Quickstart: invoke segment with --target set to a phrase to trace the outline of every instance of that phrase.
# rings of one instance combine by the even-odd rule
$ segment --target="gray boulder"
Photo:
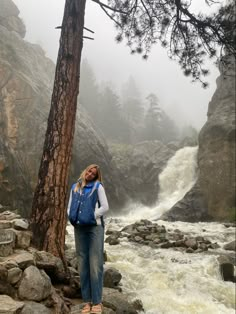
[[[113,288],[117,288],[122,278],[122,276],[120,272],[116,269],[113,267],[107,267],[105,266],[104,272],[103,283],[104,287]]]
[[[232,241],[224,245],[224,249],[227,250],[232,251],[236,251],[236,241],[234,241],[236,240]]]
[[[44,305],[40,303],[30,301],[26,301],[28,302],[25,302],[25,305],[21,313],[22,314],[52,314],[53,312],[54,311],[48,308]]]
[[[50,279],[43,270],[39,270],[38,268],[34,266],[30,266],[24,270],[23,276],[18,289],[19,298],[34,301],[41,301],[45,299],[50,295],[52,286],[51,284],[51,280]]]
[[[210,219],[204,197],[200,189],[198,184],[195,184],[193,188],[185,194],[184,198],[176,203],[173,207],[162,215],[159,219],[161,220],[174,221],[197,222],[202,221],[206,221],[210,220]]]

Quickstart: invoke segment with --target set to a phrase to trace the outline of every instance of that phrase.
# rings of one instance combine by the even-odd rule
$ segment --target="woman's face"
[[[91,168],[87,170],[85,174],[85,180],[88,182],[93,181],[97,176],[97,169],[95,168]]]

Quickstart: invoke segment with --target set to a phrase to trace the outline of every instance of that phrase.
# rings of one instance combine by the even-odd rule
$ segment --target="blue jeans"
[[[75,236],[75,240],[76,252],[79,257],[80,273],[80,280],[82,296],[84,302],[91,302],[94,304],[98,304],[102,302],[103,275],[103,267],[104,259],[103,255],[104,251],[104,229],[102,225],[95,226],[75,226],[74,231]]]

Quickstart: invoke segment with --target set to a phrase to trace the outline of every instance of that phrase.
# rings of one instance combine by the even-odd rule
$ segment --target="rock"
[[[24,307],[24,303],[22,302],[15,301],[10,297],[6,295],[0,295],[0,314],[18,314],[23,307]]]
[[[36,251],[35,254],[36,266],[41,269],[44,269],[45,271],[50,277],[53,283],[63,282],[67,277],[67,275],[65,272],[63,264],[61,259],[52,255],[53,254],[43,251]]]
[[[12,230],[8,229],[4,229],[0,230],[0,256],[1,256],[5,257],[10,255],[13,253],[13,249],[15,245],[15,236]]]
[[[160,220],[175,221],[193,222],[206,221],[210,220],[210,218],[208,214],[207,206],[205,203],[204,197],[202,193],[198,184],[196,183],[192,189],[185,194],[184,198],[177,202],[171,209],[166,212],[159,218]]]
[[[191,249],[196,250],[198,248],[197,241],[195,239],[191,238],[189,240],[188,238],[185,242],[185,246],[186,244],[187,248],[193,248]]]
[[[32,265],[36,265],[35,264],[34,256],[30,253],[23,251],[19,251],[21,252],[16,252],[15,254],[11,256],[11,259],[17,263],[19,267],[19,268],[24,269]]]
[[[7,270],[5,266],[1,264],[0,267],[0,281],[6,281],[7,279],[7,273],[8,275]]]
[[[220,269],[223,280],[226,281],[236,282],[236,277],[234,275],[234,265],[230,263],[224,263],[220,264]]]
[[[16,236],[16,248],[26,249],[30,246],[32,237],[32,233],[30,231],[26,231],[14,230],[14,232]]]
[[[22,274],[22,270],[20,268],[16,267],[15,267],[13,268],[12,268],[8,270],[8,274],[7,281],[11,284],[13,285],[17,283],[21,278]]]
[[[229,243],[225,244],[223,248],[226,250],[236,251],[236,241],[235,240]]]
[[[20,284],[18,290],[19,298],[34,301],[39,301],[39,302],[45,299],[50,295],[52,286],[51,284],[51,280],[50,279],[43,270],[38,270],[38,268],[34,266],[30,266],[24,270]]]
[[[186,253],[194,253],[194,249],[193,249],[190,247],[189,247],[186,249]]]
[[[136,201],[148,206],[154,205],[157,200],[159,188],[159,182],[158,177],[159,175],[166,165],[169,158],[175,154],[175,150],[159,141],[145,141],[132,145],[127,145],[122,148],[114,146],[109,147],[113,157],[114,164],[119,170],[121,174],[122,182],[125,188],[126,193],[128,193],[130,198],[134,199]]]
[[[173,244],[168,241],[165,242],[157,245],[159,246],[157,247],[164,248],[168,248],[173,247]]]
[[[106,267],[105,265],[104,272],[103,283],[104,287],[113,288],[117,288],[122,278],[122,276],[118,270],[112,267]]]
[[[221,264],[228,263],[230,264],[234,264],[232,265],[236,266],[236,259],[235,254],[231,254],[233,255],[226,253],[228,254],[221,254],[221,255],[217,257],[217,259],[220,265]]]
[[[210,243],[209,246],[209,248],[214,249],[220,248],[220,245],[217,243]]]
[[[12,286],[11,284],[5,281],[1,281],[0,279],[0,294],[8,295],[9,296],[13,298],[16,298],[16,291]],[[0,312],[1,314],[1,310]]]
[[[107,243],[109,243],[109,245],[116,245],[120,243],[119,239],[115,236],[111,235],[109,236],[105,239],[106,244]]]
[[[104,288],[103,291],[103,305],[108,308],[112,309],[116,314],[128,314],[126,313],[133,314],[138,314],[139,311],[144,309],[143,308],[138,310],[135,308],[136,304],[132,303],[129,301],[127,296],[121,293],[116,290],[109,288]],[[139,305],[139,307],[141,303],[140,301]]]
[[[74,299],[75,298],[82,298],[81,291],[77,289],[70,286],[64,286],[62,290],[63,290],[63,293],[65,297]]]
[[[0,220],[3,220],[12,221],[13,219],[20,218],[20,215],[12,212],[10,211],[5,211],[1,213],[0,214]]]
[[[199,249],[202,251],[207,251],[208,249],[207,245],[204,243],[200,243],[199,245]]]
[[[64,314],[68,314],[72,311],[70,311],[71,302],[67,299],[66,300],[60,292],[60,291],[56,289],[52,286],[51,293],[50,295],[45,302],[45,305],[49,307],[53,307],[54,308],[54,312],[52,313]]]
[[[17,265],[16,261],[12,260],[9,258],[7,258],[7,259],[0,263],[0,265],[2,265],[8,270],[15,267],[18,267],[18,263]]]
[[[13,222],[14,224],[14,228],[17,230],[27,230],[29,228],[29,224],[27,220],[25,219],[14,219]]]
[[[77,270],[79,270],[79,261],[77,257],[74,257],[73,259],[69,261],[69,264],[74,268]]]
[[[53,314],[53,309],[50,309],[45,306],[45,305],[35,302],[30,301],[26,301],[25,304],[25,305],[21,313],[22,314]]]
[[[75,276],[70,278],[69,285],[63,287],[63,290],[64,296],[71,298],[80,298],[82,297],[81,294],[80,280],[79,276]]]
[[[0,230],[3,229],[8,229],[12,228],[13,223],[10,221],[4,220],[0,220]]]
[[[236,222],[233,222],[229,223],[224,223],[224,225],[226,228],[230,228],[231,227],[236,228]]]

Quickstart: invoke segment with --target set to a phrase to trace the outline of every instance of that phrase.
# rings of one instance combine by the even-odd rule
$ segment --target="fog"
[[[84,45],[82,54],[82,58],[86,58],[93,69],[98,82],[110,82],[119,94],[122,85],[132,76],[136,82],[144,99],[151,92],[156,94],[159,99],[161,107],[181,126],[190,125],[200,129],[205,122],[207,117],[207,110],[208,104],[216,88],[216,79],[219,74],[218,70],[212,62],[206,65],[210,70],[210,75],[206,77],[210,85],[207,89],[203,89],[200,83],[191,83],[191,78],[184,76],[178,64],[168,58],[166,50],[158,45],[154,46],[149,56],[148,60],[143,60],[140,55],[131,55],[129,48],[123,43],[117,44],[115,41],[116,32],[113,23],[97,4],[87,0],[85,20],[85,26],[95,32],[93,36],[95,40],[84,40]],[[27,33],[25,39],[30,42],[40,44],[45,51],[47,56],[56,62],[57,55],[59,44],[60,30],[54,28],[57,26],[61,26],[65,0],[13,0],[20,10],[20,16],[23,20],[26,26]],[[202,8],[203,0],[195,0],[195,9]],[[91,38],[91,33],[84,33]]]

